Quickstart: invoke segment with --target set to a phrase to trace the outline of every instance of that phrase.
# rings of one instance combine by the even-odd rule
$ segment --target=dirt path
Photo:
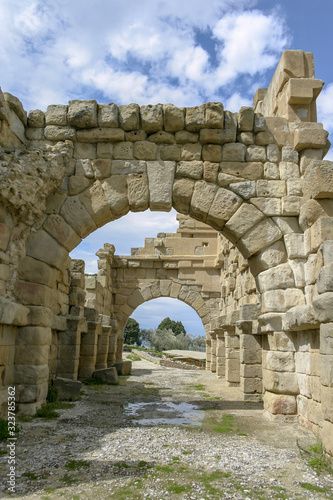
[[[82,399],[70,409],[59,410],[60,418],[48,421],[37,419],[21,423],[16,446],[16,494],[8,494],[6,479],[2,483],[0,493],[2,497],[37,499],[115,499],[119,500],[138,499],[194,499],[320,499],[333,497],[333,476],[323,470],[319,476],[305,461],[310,456],[316,466],[320,465],[319,454],[301,452],[317,444],[312,434],[293,423],[269,422],[263,418],[261,403],[243,403],[237,389],[227,387],[213,375],[202,371],[188,371],[161,367],[142,360],[133,362],[132,376],[122,378],[119,386],[85,386]],[[0,456],[0,475],[5,479],[8,472],[8,455]]]

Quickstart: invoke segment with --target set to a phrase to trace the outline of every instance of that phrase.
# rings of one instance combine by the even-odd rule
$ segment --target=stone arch
[[[222,232],[248,260],[262,299],[262,309],[255,321],[246,307],[234,326],[246,334],[263,335],[265,403],[266,410],[272,413],[294,413],[299,410],[305,422],[323,429],[323,435],[332,435],[333,421],[330,403],[332,399],[332,382],[325,367],[333,365],[330,342],[333,319],[331,312],[333,284],[325,277],[331,275],[332,207],[332,163],[322,161],[328,147],[327,134],[316,120],[315,101],[324,83],[314,78],[313,55],[300,51],[287,51],[283,55],[268,89],[256,92],[253,108],[241,108],[238,114],[227,112],[221,103],[208,103],[192,108],[178,108],[172,105],[140,106],[98,105],[96,101],[70,101],[69,106],[50,106],[45,114],[38,110],[30,112],[28,118],[19,101],[9,94],[0,95],[1,138],[3,170],[1,197],[0,245],[3,279],[1,283],[1,334],[7,350],[4,360],[2,397],[9,382],[18,385],[18,402],[34,409],[45,399],[54,331],[63,331],[72,321],[70,312],[83,307],[79,277],[69,273],[69,251],[91,232],[130,211],[159,210],[169,211],[171,207]],[[306,370],[319,356],[321,368],[313,371],[322,392],[309,389]],[[309,348],[306,357],[298,347],[302,334],[308,339]],[[229,326],[229,317],[219,322],[216,329]],[[242,354],[252,357],[250,341]],[[326,442],[327,449],[333,454],[332,443]],[[314,408],[321,417],[314,418]],[[294,338],[289,344],[288,335]]]

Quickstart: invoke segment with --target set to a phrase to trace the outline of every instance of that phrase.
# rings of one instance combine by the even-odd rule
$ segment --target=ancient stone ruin
[[[333,162],[322,161],[329,147],[328,134],[316,120],[316,99],[324,83],[314,77],[313,54],[300,51],[284,51],[269,88],[256,91],[253,108],[242,107],[238,114],[224,110],[222,103],[208,103],[192,108],[178,108],[172,105],[100,105],[93,101],[70,101],[68,105],[50,105],[45,113],[36,109],[27,115],[17,97],[0,92],[1,147],[0,266],[0,401],[5,412],[8,386],[15,385],[19,411],[31,415],[44,403],[50,381],[60,376],[74,381],[121,361],[124,325],[137,306],[160,295],[178,298],[196,309],[205,327],[207,340],[207,368],[241,390],[245,401],[263,398],[265,414],[271,418],[297,418],[321,437],[328,456],[333,453]],[[99,276],[84,276],[84,261],[71,261],[68,253],[97,228],[132,211],[156,210],[169,211],[173,206],[179,214],[179,230],[173,235],[162,233],[126,257],[115,256],[114,246],[108,243],[99,252]]]

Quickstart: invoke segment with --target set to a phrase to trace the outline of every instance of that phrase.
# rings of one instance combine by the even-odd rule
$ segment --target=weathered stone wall
[[[314,78],[312,54],[299,51],[285,51],[267,91],[259,90],[255,97],[254,108],[241,108],[238,114],[225,111],[221,103],[208,103],[192,108],[178,108],[170,104],[150,106],[99,104],[95,101],[70,101],[68,105],[49,106],[46,113],[35,109],[26,114],[17,98],[0,92],[1,161],[0,198],[0,315],[2,354],[1,397],[5,398],[7,385],[18,384],[18,410],[32,413],[44,402],[50,376],[62,374],[75,379],[81,360],[82,374],[91,371],[94,362],[104,366],[107,349],[108,364],[121,356],[122,339],[119,333],[126,318],[142,300],[169,294],[191,303],[194,291],[176,280],[192,280],[202,287],[192,304],[207,327],[207,366],[232,384],[239,384],[248,399],[263,392],[265,408],[270,415],[297,413],[304,422],[320,431],[327,451],[333,455],[332,430],[332,323],[331,243],[333,239],[333,165],[323,159],[328,148],[327,132],[316,121],[316,99],[323,82]],[[143,293],[143,287],[125,300],[112,291],[113,283],[135,269],[130,265],[114,267],[111,283],[106,283],[108,257],[103,255],[101,270],[94,289],[87,289],[94,306],[85,309],[82,270],[70,270],[69,252],[94,230],[130,211],[170,210],[172,206],[180,213],[207,224],[222,233],[235,247],[226,247],[222,272],[223,251],[217,250],[213,266],[203,258],[202,272],[218,281],[218,291],[208,292],[225,295],[220,303],[217,297],[207,298],[196,266],[164,269],[162,258],[151,279],[151,268],[140,265],[141,280],[152,280]],[[119,313],[118,306],[126,306],[113,325],[108,318]],[[138,255],[130,258],[137,264]]]

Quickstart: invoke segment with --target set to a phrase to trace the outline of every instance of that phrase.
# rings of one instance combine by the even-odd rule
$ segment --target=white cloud
[[[247,10],[256,4],[256,0],[214,0],[204,3],[200,0],[163,0],[155,2],[129,0],[125,2],[96,0],[92,2],[87,0],[27,0],[23,2],[19,0],[2,0],[0,7],[1,32],[0,37],[0,64],[7,69],[2,72],[1,85],[4,90],[15,94],[21,99],[27,109],[40,108],[45,109],[48,104],[65,102],[74,98],[92,98],[102,95],[105,101],[113,101],[119,104],[134,101],[140,103],[172,102],[182,106],[196,105],[208,100],[226,100],[230,95],[230,87],[222,87],[242,74],[253,75],[275,64],[286,42],[283,24],[279,16],[266,15],[261,12]],[[202,45],[197,35],[205,36],[206,42]],[[215,49],[218,61],[216,65]]]
[[[324,87],[322,91],[317,100],[318,118],[319,122],[323,123],[325,130],[333,131],[333,83],[331,83]]]
[[[232,112],[238,112],[241,107],[244,106],[252,106],[252,101],[250,100],[246,97],[242,96],[238,93],[235,93],[226,101],[225,106],[226,109]]]

